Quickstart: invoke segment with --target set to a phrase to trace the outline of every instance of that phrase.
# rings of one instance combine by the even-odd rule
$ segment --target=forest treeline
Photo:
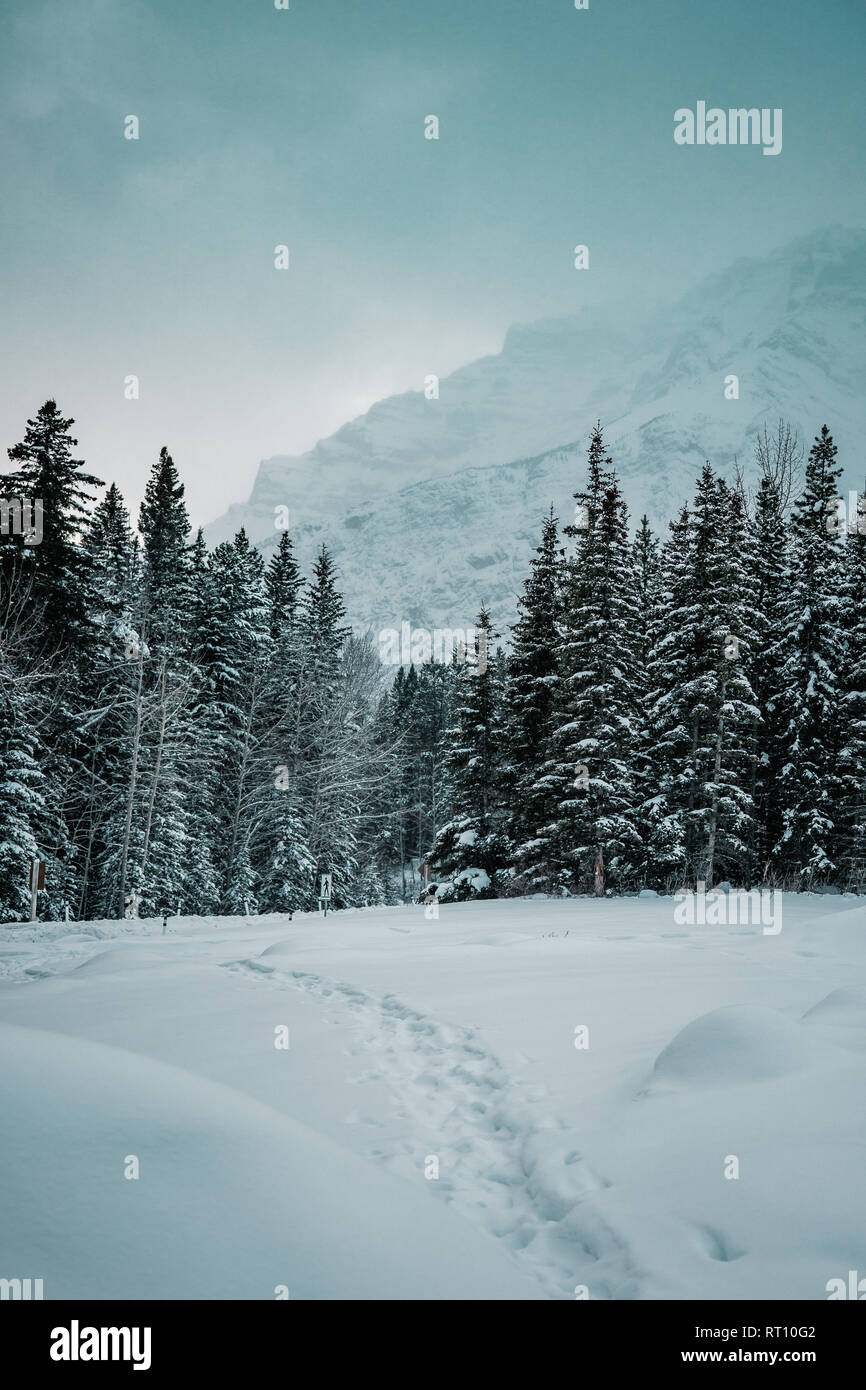
[[[417,897],[420,860],[453,882],[452,895],[664,890],[727,879],[741,885],[862,887],[866,820],[866,528],[838,523],[838,453],[825,426],[800,470],[796,440],[785,426],[759,440],[759,479],[755,492],[706,468],[663,542],[644,520],[633,538],[622,488],[597,427],[572,521],[546,516],[505,648],[485,607],[477,617],[475,657],[388,671],[370,638],[351,633],[329,551],[323,546],[308,576],[302,575],[288,531],[266,560],[243,533],[209,550],[200,531],[192,535],[179,472],[166,448],[155,461],[135,526],[121,496],[85,470],[67,418],[48,400],[12,449],[0,496],[40,502],[40,538],[7,523],[0,544],[0,919],[13,922],[29,916],[31,859],[47,863],[39,917],[89,920],[134,914],[275,912],[315,907],[321,873],[331,874],[335,906],[369,905]]]

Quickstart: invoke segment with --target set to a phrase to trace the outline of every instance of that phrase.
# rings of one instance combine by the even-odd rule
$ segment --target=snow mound
[[[809,1040],[803,1037],[798,1025],[772,1009],[755,1006],[726,1006],[698,1017],[680,1031],[657,1057],[654,1067],[654,1074],[662,1080],[695,1085],[722,1085],[764,1080],[803,1069],[814,1059],[814,1053]]]
[[[260,953],[260,958],[275,956],[296,956],[298,952],[298,945],[295,938],[283,940],[276,942],[269,946]]]
[[[158,952],[154,952],[149,946],[130,943],[118,943],[96,953],[75,967],[75,974],[113,974],[119,967],[124,969],[164,963]]]
[[[117,1048],[35,1029],[0,1024],[0,1110],[4,1124],[4,1177],[0,1189],[0,1267],[11,1277],[41,1277],[47,1299],[273,1299],[282,1285],[293,1299],[536,1299],[544,1296],[506,1250],[432,1197],[420,1168],[416,1185],[386,1174],[309,1128],[225,1085]],[[139,1178],[126,1177],[133,1155],[139,1162]]]
[[[866,1027],[866,990],[859,988],[838,988],[833,990],[803,1015],[804,1021],[813,1021],[837,1027]]]

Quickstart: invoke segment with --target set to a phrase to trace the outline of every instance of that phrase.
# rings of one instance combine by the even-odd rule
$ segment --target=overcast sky
[[[761,253],[831,222],[865,226],[863,75],[866,69],[864,0],[590,0],[589,11],[575,11],[572,0],[293,0],[287,12],[259,0],[29,0],[0,10],[2,362],[0,420],[4,448],[22,436],[25,419],[51,394],[76,421],[81,448],[96,473],[117,483],[135,507],[158,447],[166,443],[180,465],[195,522],[205,522],[249,491],[260,457],[302,451],[380,398],[499,348],[509,323],[577,311],[587,301],[661,301],[742,255]],[[783,153],[768,158],[757,148],[686,148],[673,143],[674,111],[703,99],[711,105],[783,108]],[[574,244],[590,245],[590,271],[573,270]],[[274,270],[274,246],[290,246],[290,270]],[[140,377],[140,400],[123,399],[128,374]],[[440,140],[424,139],[424,118],[439,116]],[[124,139],[124,117],[139,117],[140,140]]]

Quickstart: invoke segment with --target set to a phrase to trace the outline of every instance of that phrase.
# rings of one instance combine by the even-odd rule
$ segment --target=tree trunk
[[[142,702],[143,662],[140,658],[135,703],[136,709],[131,768],[120,876],[120,889],[119,918],[123,920],[125,905],[128,858],[137,775],[140,741]]]
[[[594,892],[596,896],[604,896],[604,875],[603,850],[601,846],[598,846],[595,865],[594,880]]]
[[[167,718],[166,697],[166,681],[165,658],[163,657],[160,681],[161,701],[159,734],[153,780],[149,801],[142,852],[142,876],[147,863],[152,823],[161,772],[161,766]]]
[[[707,891],[712,888],[713,880],[714,862],[717,834],[719,795],[718,788],[720,773],[722,742],[723,738],[724,720],[720,715],[717,734],[714,764],[714,792],[711,806],[710,827],[707,849],[705,876]],[[724,700],[724,688],[721,696]]]

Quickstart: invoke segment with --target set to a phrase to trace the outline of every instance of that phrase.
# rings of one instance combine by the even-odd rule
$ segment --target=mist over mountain
[[[510,621],[543,514],[552,504],[564,522],[573,516],[572,494],[581,485],[588,431],[600,419],[635,522],[645,510],[660,531],[690,493],[704,460],[729,475],[738,460],[751,472],[756,433],[782,416],[798,430],[806,449],[825,421],[837,442],[846,488],[864,489],[866,421],[866,231],[832,227],[765,257],[738,261],[627,333],[609,326],[600,310],[511,328],[500,354],[478,360],[441,379],[438,399],[427,399],[422,389],[386,399],[299,458],[278,456],[262,461],[249,502],[235,506],[206,529],[211,544],[227,538],[244,525],[252,541],[267,549],[276,543],[275,508],[289,507],[289,525],[305,567],[323,540],[337,561],[350,618],[359,628],[466,626],[484,601],[500,627]],[[726,397],[726,378],[738,377],[738,399]]]

